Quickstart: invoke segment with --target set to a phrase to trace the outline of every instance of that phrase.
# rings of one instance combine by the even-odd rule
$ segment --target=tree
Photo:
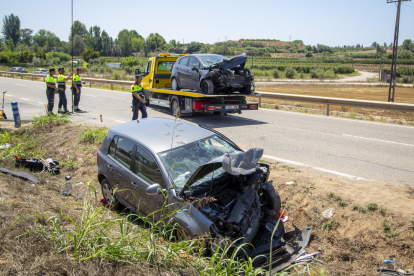
[[[26,28],[20,30],[21,39],[21,43],[22,43],[28,46],[31,46],[33,41],[32,36],[33,30]]]
[[[401,50],[398,55],[399,58],[404,59],[410,59],[412,58],[412,54],[411,51],[407,50]]]
[[[2,34],[6,42],[11,38],[13,42],[17,44],[20,40],[20,20],[18,16],[14,16],[12,13],[11,15],[7,16],[4,17],[3,22]]]
[[[373,42],[371,46],[373,47],[377,47],[378,43],[377,42]]]
[[[414,51],[414,47],[413,43],[411,39],[408,39],[404,40],[402,47],[405,50]]]
[[[144,39],[143,38],[135,37],[131,39],[132,49],[133,51],[138,52],[142,50],[143,48],[144,43]]]
[[[90,27],[89,31],[85,37],[85,40],[87,47],[92,48],[100,52],[102,49],[102,40],[101,36],[100,27],[99,27],[95,25],[94,27]]]
[[[157,33],[151,33],[147,39],[148,40],[151,42],[151,50],[154,51],[155,51],[155,49],[159,48],[166,43],[165,39]]]
[[[192,53],[200,51],[202,47],[202,44],[198,42],[194,42],[194,41],[190,43],[187,46],[187,48],[186,52],[191,54]]]
[[[79,35],[82,39],[83,38],[87,35],[88,32],[87,29],[85,25],[79,21],[74,21],[73,26],[73,36]],[[72,30],[71,30],[69,38],[69,41],[71,41],[72,37]]]
[[[73,39],[73,54],[78,56],[82,54],[85,48],[85,44],[83,38],[79,35],[75,35]]]
[[[177,43],[175,39],[173,39],[169,41],[170,45],[171,43],[173,47],[176,47],[177,45]]]
[[[103,30],[101,34],[101,40],[102,46],[101,55],[104,56],[110,56],[112,53],[112,38],[107,34],[105,30]]]
[[[12,38],[9,38],[7,42],[7,46],[10,52],[11,50],[11,53],[14,49],[14,45],[13,40]]]
[[[118,39],[119,47],[123,56],[129,56],[132,52],[132,46],[130,34],[128,30],[126,29],[124,29],[120,31],[118,35]]]
[[[48,52],[52,51],[52,49],[59,46],[60,44],[60,39],[52,32],[48,31],[44,29],[40,29],[33,37],[33,41],[43,48]]]
[[[45,46],[47,41],[46,37],[47,35],[47,31],[44,29],[40,29],[33,37],[33,41],[39,45],[37,46],[43,47]]]
[[[100,55],[98,51],[96,51],[92,48],[86,48],[83,52],[81,56],[82,56],[83,60],[86,60],[84,61],[89,62],[90,59],[94,59],[99,58]]]

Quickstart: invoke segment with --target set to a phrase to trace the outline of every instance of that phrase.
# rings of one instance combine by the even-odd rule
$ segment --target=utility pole
[[[391,69],[391,76],[389,88],[388,102],[394,102],[395,91],[396,69],[397,62],[398,48],[399,23],[400,19],[400,14],[401,6],[402,2],[407,1],[412,1],[410,0],[387,0],[387,3],[398,3],[397,6],[397,11],[395,29],[394,35],[393,50],[392,62]]]

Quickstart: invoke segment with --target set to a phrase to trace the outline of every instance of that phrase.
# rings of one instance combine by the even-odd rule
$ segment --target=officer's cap
[[[54,69],[56,68],[50,68],[49,71],[50,73],[57,70]]]
[[[83,69],[81,68],[77,68],[76,71],[81,71]]]
[[[59,71],[64,70],[64,69],[65,68],[61,67],[57,70]]]

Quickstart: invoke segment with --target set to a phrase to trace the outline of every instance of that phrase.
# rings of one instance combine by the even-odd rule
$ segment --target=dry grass
[[[388,98],[388,87],[365,87],[309,86],[258,86],[256,89],[257,91],[305,95],[340,98],[344,98],[375,101],[382,101],[386,102]],[[414,112],[404,112],[374,109],[338,106],[334,106],[330,106],[331,115],[345,117],[349,117],[352,112],[356,113],[355,119],[359,119],[388,122],[402,124],[414,125]],[[269,108],[274,108],[285,109],[294,111],[318,114],[326,114],[326,105],[305,103],[306,102],[293,102],[282,100],[262,99],[262,103],[267,103]],[[400,103],[405,103],[414,104],[414,88],[409,88],[397,87],[395,93],[395,102]],[[250,101],[257,101],[257,99],[251,98]]]

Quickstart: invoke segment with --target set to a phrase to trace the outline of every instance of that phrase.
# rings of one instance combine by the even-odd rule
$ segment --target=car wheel
[[[177,99],[174,98],[171,103],[171,111],[173,116],[178,117],[180,116],[180,107]]]
[[[274,218],[279,215],[279,214],[281,207],[281,201],[280,196],[275,188],[270,183],[266,183],[263,187],[260,199],[266,210],[266,213]]]
[[[213,94],[214,90],[214,86],[212,81],[208,79],[206,80],[204,80],[201,84],[201,89],[203,94],[209,94],[209,95]]]
[[[122,208],[121,204],[118,201],[115,196],[114,191],[111,185],[107,180],[108,179],[104,179],[101,183],[102,194],[107,204],[112,208],[119,210],[123,209]]]
[[[246,95],[252,94],[252,85],[246,85],[240,92],[243,94],[248,94]]]
[[[180,91],[180,87],[178,86],[178,82],[175,77],[174,79],[173,77],[172,82],[172,89],[176,91]]]

